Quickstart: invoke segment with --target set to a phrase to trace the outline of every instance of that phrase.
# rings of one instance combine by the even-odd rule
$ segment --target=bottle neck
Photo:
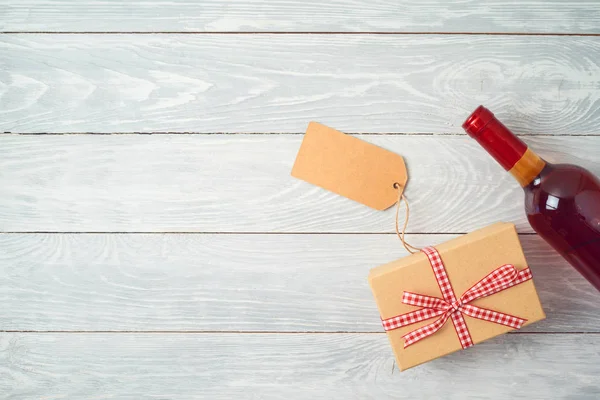
[[[545,161],[528,148],[527,145],[516,136],[498,120],[497,120],[492,112],[480,105],[471,116],[467,119],[463,125],[464,130],[481,145],[499,164],[513,175],[520,185],[524,187],[528,185],[539,175],[546,164]]]
[[[528,148],[521,158],[509,171],[522,187],[528,186],[542,171],[546,165],[546,162],[535,153]]]

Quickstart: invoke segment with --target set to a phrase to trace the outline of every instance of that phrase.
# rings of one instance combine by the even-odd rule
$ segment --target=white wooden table
[[[600,295],[532,232],[522,211],[522,194],[516,183],[461,131],[460,123],[479,103],[487,105],[544,157],[554,162],[576,162],[600,175],[600,1],[355,0],[351,1],[293,0],[133,0],[1,0],[0,11],[0,189],[0,399],[388,399],[598,399],[600,395]],[[544,322],[417,368],[398,373],[366,281],[369,268],[406,255],[393,233],[393,211],[376,212],[292,178],[289,173],[308,121],[319,121],[404,155],[412,176],[406,193],[412,199],[411,244],[435,244],[499,220],[516,222],[548,317]]]

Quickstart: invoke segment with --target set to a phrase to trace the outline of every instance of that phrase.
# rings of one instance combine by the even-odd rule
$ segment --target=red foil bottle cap
[[[488,123],[495,119],[494,114],[488,109],[481,105],[468,117],[468,118],[462,125],[463,129],[472,137],[475,137]]]
[[[527,150],[527,146],[505,126],[501,122],[497,120],[492,112],[483,106],[479,106],[467,119],[462,125],[463,129],[494,157],[506,170],[510,170],[521,158]]]

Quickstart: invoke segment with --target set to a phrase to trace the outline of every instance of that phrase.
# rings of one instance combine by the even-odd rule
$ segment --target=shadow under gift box
[[[498,223],[435,246],[440,254],[455,294],[457,298],[491,272],[501,266],[511,263],[518,271],[528,267],[514,224],[506,223]],[[419,309],[419,307],[403,304],[402,299],[404,291],[443,298],[428,258],[421,252],[372,269],[369,276],[369,281],[382,319],[387,319]],[[461,345],[451,319],[437,332],[404,349],[404,334],[434,322],[439,316],[431,319],[389,331],[387,333],[401,371],[462,349]],[[474,300],[470,304],[519,317],[527,320],[525,325],[544,319],[545,315],[532,279],[484,298]],[[503,325],[470,317],[463,314],[472,339],[475,344],[505,333],[514,329]]]

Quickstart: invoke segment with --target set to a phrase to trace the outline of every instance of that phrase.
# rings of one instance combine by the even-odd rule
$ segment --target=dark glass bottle
[[[525,191],[525,208],[528,219],[533,229],[555,249],[589,281],[600,291],[600,180],[588,171],[575,165],[547,163],[533,152],[526,145],[495,118],[494,114],[481,105],[463,124],[463,128],[507,170],[516,178]]]

